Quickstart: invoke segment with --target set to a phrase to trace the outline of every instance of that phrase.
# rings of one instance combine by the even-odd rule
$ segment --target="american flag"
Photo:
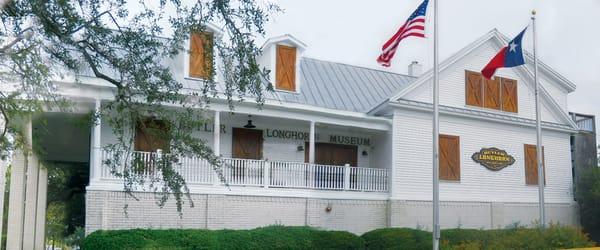
[[[378,58],[377,57],[377,62],[383,66],[388,67],[391,65],[391,61],[396,51],[399,44],[404,38],[412,36],[419,37],[425,37],[425,22],[427,6],[429,0],[424,0],[414,12],[412,13],[403,26],[401,26],[395,34],[384,44],[382,48],[382,52]]]

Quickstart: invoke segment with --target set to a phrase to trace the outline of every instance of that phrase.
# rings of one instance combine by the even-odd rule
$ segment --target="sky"
[[[441,0],[439,4],[439,39],[440,59],[443,60],[491,30],[495,28],[507,36],[512,38],[530,23],[531,10],[535,9],[537,13],[538,58],[577,85],[577,90],[569,95],[568,102],[569,111],[588,114],[600,115],[600,78],[597,74],[600,67],[600,0],[574,0],[570,1],[558,0]],[[404,40],[398,50],[390,68],[381,67],[376,62],[381,46],[419,5],[422,0],[270,0],[278,4],[284,11],[274,15],[271,21],[266,25],[267,37],[290,34],[305,42],[309,46],[303,56],[406,74],[408,64],[412,61],[417,61],[424,65],[424,71],[432,67],[433,55],[432,51],[433,45],[432,39],[411,38]],[[426,23],[428,38],[433,32],[432,23]],[[531,33],[527,33],[523,42],[530,45]],[[427,15],[432,16],[432,2]],[[527,50],[531,51],[531,46],[524,45]]]

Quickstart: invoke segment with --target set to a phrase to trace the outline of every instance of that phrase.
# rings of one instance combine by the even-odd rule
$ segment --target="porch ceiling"
[[[73,162],[88,162],[90,149],[90,126],[87,122],[86,116],[81,114],[61,113],[46,113],[35,118],[33,122],[34,145],[41,150],[41,158],[48,161]]]

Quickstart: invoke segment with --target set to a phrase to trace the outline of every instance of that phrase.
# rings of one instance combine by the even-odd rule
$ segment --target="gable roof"
[[[298,48],[302,50],[306,49],[307,47],[306,43],[305,43],[291,34],[284,34],[284,35],[268,38],[261,47],[262,50],[274,44],[280,43],[283,42],[287,42],[292,44]]]
[[[439,72],[443,71],[455,63],[468,55],[477,48],[489,41],[498,45],[498,49],[504,46],[509,40],[506,36],[500,33],[497,29],[494,29],[465,47],[447,59],[441,62],[439,66]],[[394,94],[388,99],[383,101],[372,107],[369,113],[373,113],[380,108],[384,106],[387,102],[399,100],[405,95],[425,83],[433,77],[433,69],[430,69],[420,77],[411,83],[404,87]],[[566,112],[561,109],[559,104],[550,95],[544,87],[540,84],[540,88],[541,100],[547,104],[550,111],[558,117],[560,117],[565,124],[569,124],[572,128],[576,128],[576,124],[572,121]],[[547,75],[562,87],[571,92],[575,90],[575,85],[562,76],[545,64],[541,63],[538,58],[538,67],[540,70],[538,73]],[[526,60],[525,67],[519,67],[513,68],[529,82],[534,82],[532,70],[533,65],[533,56],[528,52],[523,49]]]

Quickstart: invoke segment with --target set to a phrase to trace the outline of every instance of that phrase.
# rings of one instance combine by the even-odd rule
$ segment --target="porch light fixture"
[[[248,120],[247,124],[242,127],[250,129],[252,128],[256,128],[256,126],[252,124],[251,115],[248,115]]]
[[[368,152],[365,150],[362,151],[362,156],[368,156]]]
[[[301,145],[297,147],[297,151],[304,151],[304,147]]]

